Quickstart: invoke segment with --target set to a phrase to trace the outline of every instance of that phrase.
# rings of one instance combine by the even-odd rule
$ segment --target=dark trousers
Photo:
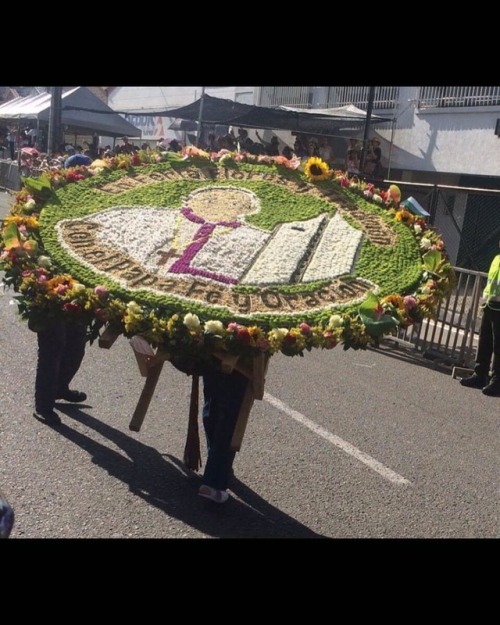
[[[235,451],[231,450],[231,442],[238,416],[249,381],[246,377],[235,371],[231,374],[225,374],[218,372],[212,372],[203,376],[204,403],[203,408],[203,423],[207,444],[207,459],[202,483],[219,490],[227,489],[235,456]]]
[[[54,321],[51,325],[42,331],[37,331],[38,347],[38,354],[35,384],[35,406],[37,411],[51,411],[58,396],[69,388],[69,384],[79,369],[84,356],[86,341],[86,325]]]
[[[476,374],[484,377],[488,376],[491,368],[493,378],[500,380],[500,310],[496,311],[486,306],[483,310],[483,314],[480,328],[475,368],[474,370]]]

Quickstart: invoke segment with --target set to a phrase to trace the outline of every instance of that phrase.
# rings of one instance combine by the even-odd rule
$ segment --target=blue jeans
[[[37,332],[38,346],[38,355],[35,385],[35,407],[38,412],[49,412],[53,409],[58,396],[68,390],[71,381],[79,369],[84,356],[86,341],[86,326],[78,323],[65,323],[61,321],[55,321],[43,330]]]
[[[230,375],[219,372],[213,372],[203,375],[203,390],[204,394],[203,417],[203,423],[207,444],[207,459],[204,472],[203,483],[218,490],[226,490],[228,486],[236,451],[231,450],[231,442],[238,416],[249,380],[238,372],[234,371]]]

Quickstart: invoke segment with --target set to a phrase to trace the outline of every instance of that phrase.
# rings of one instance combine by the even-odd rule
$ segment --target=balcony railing
[[[370,90],[370,86],[342,86],[329,87],[328,103],[326,107],[338,107],[352,104],[363,110],[367,110],[368,106]],[[376,86],[374,92],[373,109],[393,109],[397,107],[399,98],[399,87],[391,86]]]
[[[260,106],[289,106],[299,108],[313,108],[314,88],[309,86],[305,87],[261,87]],[[368,109],[368,104],[370,87],[349,86],[345,87],[328,87],[327,98],[322,108],[333,108],[352,104],[364,110]],[[399,87],[389,86],[391,87],[375,87],[373,109],[395,109],[398,103]]]
[[[261,87],[260,106],[276,107],[274,106],[288,106],[298,108],[310,108],[312,101],[312,92],[311,87],[296,87],[298,86],[288,87],[283,86],[271,87]]]
[[[432,87],[420,87],[418,108],[426,108],[490,106],[500,105],[500,86],[466,86],[454,87],[450,86],[442,87],[430,86]]]

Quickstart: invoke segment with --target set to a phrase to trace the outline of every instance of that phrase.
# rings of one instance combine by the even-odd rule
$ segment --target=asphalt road
[[[88,393],[88,401],[82,405],[57,404],[64,423],[57,430],[38,422],[32,416],[36,347],[36,337],[17,316],[12,291],[0,295],[0,486],[15,510],[15,523],[10,539],[37,538],[318,538],[341,539],[380,538],[496,538],[500,537],[498,459],[500,454],[499,399],[483,396],[480,391],[462,388],[449,371],[436,370],[429,361],[390,346],[362,351],[314,351],[303,358],[273,357],[267,376],[265,398],[254,405],[241,449],[236,458],[230,502],[220,507],[196,496],[200,477],[183,470],[182,459],[186,435],[191,378],[166,365],[140,432],[132,432],[128,426],[144,383],[127,340],[122,337],[108,350],[91,345],[73,386]],[[9,195],[0,191],[0,217],[9,209]],[[202,433],[202,458],[206,455]]]

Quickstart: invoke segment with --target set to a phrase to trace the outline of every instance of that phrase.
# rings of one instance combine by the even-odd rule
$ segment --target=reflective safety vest
[[[493,304],[492,308],[496,309],[500,309],[500,255],[496,255],[490,266],[487,279],[487,283],[483,292],[483,300],[485,305]]]

